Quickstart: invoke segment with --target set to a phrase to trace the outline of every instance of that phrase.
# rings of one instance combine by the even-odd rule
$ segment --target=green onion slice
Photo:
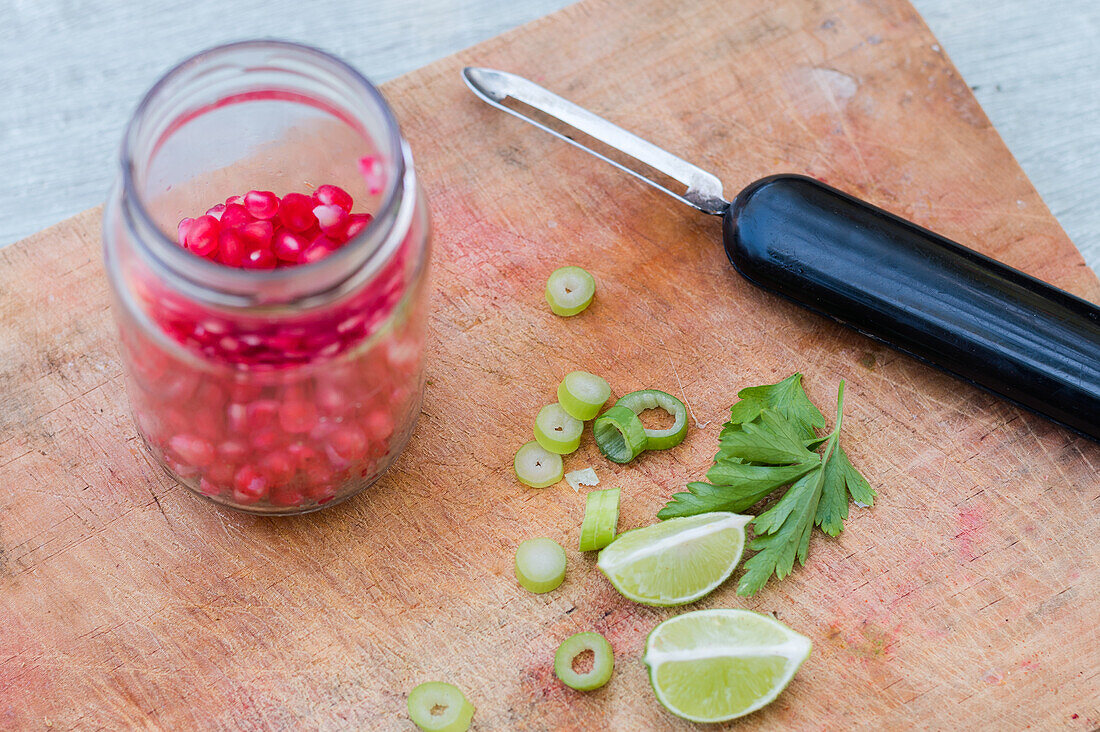
[[[627,463],[639,455],[646,448],[647,440],[644,426],[637,414],[625,406],[615,405],[596,419],[593,425],[593,432],[597,446],[606,457],[616,463]]]
[[[548,279],[545,290],[545,298],[553,313],[562,316],[573,316],[585,310],[591,302],[595,293],[595,281],[591,274],[581,267],[567,266],[555,270]]]
[[[620,488],[591,491],[586,495],[586,507],[580,533],[579,551],[592,551],[601,549],[611,543],[615,537],[619,513]]]
[[[558,401],[569,415],[579,420],[585,421],[595,418],[610,396],[611,390],[607,381],[601,377],[584,371],[574,371],[566,375],[558,387]]]
[[[560,454],[553,453],[545,449],[536,441],[530,441],[519,448],[514,459],[514,470],[517,477],[522,483],[535,488],[542,488],[555,484],[562,479],[564,472],[564,465]]]
[[[594,632],[582,632],[569,637],[560,645],[555,654],[555,673],[560,680],[571,688],[584,691],[593,690],[603,686],[611,678],[614,667],[614,655],[612,647],[602,635]],[[581,671],[575,670],[574,663],[585,650],[592,652],[592,663],[590,669]]]
[[[410,692],[407,702],[409,715],[412,721],[424,732],[467,732],[476,709],[456,686],[443,682],[427,682],[419,685]]]
[[[661,390],[649,389],[632,392],[622,397],[616,402],[616,406],[624,406],[639,415],[644,411],[656,408],[663,409],[675,419],[673,425],[666,429],[645,429],[647,450],[665,450],[680,444],[685,438],[688,428],[688,413],[683,401]]]
[[[547,451],[558,454],[569,454],[578,449],[583,429],[583,423],[569,414],[560,404],[556,403],[542,407],[536,418],[534,428],[534,433],[537,443]]]
[[[548,538],[536,538],[521,542],[515,554],[515,575],[520,585],[532,593],[545,593],[557,588],[563,581],[566,569],[566,557],[564,549],[556,542]]]

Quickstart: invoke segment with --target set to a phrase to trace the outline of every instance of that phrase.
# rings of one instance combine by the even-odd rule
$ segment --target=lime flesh
[[[810,653],[811,641],[769,617],[741,609],[715,609],[685,613],[661,623],[649,635],[643,660],[649,669],[651,683],[659,702],[677,716],[696,722],[722,722],[746,715],[770,703],[783,691]]]
[[[740,559],[745,543],[744,527],[753,517],[724,512],[714,512],[690,517],[670,519],[654,525],[625,532],[600,552],[597,565],[619,592],[629,599],[648,605],[665,606],[686,604],[702,598],[728,578]]]

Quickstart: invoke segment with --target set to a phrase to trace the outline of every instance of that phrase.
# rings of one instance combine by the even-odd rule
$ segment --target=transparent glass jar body
[[[104,212],[104,250],[129,400],[137,429],[152,456],[183,485],[218,503],[256,514],[301,514],[342,501],[373,483],[392,463],[411,435],[422,400],[429,247],[427,213],[407,148],[380,93],[355,71],[324,53],[294,44],[265,41],[233,44],[199,54],[168,73],[148,94],[131,122],[123,142],[121,172]],[[339,185],[353,195],[356,212],[371,212],[374,220],[338,250],[316,262],[274,270],[236,269],[197,256],[175,244],[176,223],[248,190],[307,193],[323,184]]]

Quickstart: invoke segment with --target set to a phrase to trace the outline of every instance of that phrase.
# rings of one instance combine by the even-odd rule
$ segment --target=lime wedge
[[[686,613],[662,622],[649,635],[643,661],[649,668],[651,682],[658,701],[673,714],[694,722],[722,722],[746,715],[770,703],[781,693],[810,653],[811,641],[767,616],[741,609],[713,609]]]
[[[694,516],[670,519],[654,525],[625,532],[600,552],[597,565],[620,593],[633,601],[649,605],[668,606],[690,603],[708,594],[729,577],[741,557],[745,542],[744,526],[754,517],[724,512],[714,512]]]

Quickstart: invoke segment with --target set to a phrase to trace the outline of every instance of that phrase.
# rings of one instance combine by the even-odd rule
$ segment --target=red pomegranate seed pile
[[[222,502],[255,508],[301,508],[329,502],[383,471],[405,435],[419,400],[420,362],[425,314],[418,306],[397,317],[394,312],[410,287],[412,258],[423,233],[411,230],[385,262],[357,291],[332,303],[287,314],[222,309],[190,299],[158,279],[136,279],[134,289],[149,316],[163,334],[203,360],[203,367],[164,346],[158,338],[137,326],[122,329],[122,341],[131,384],[131,402],[142,436],[171,470],[201,492]],[[294,266],[322,259],[345,244],[371,222],[371,215],[352,213],[353,197],[335,185],[318,187],[311,196],[292,192],[280,198],[270,192],[253,190],[210,208],[205,215],[180,221],[178,243],[188,251],[227,266],[263,269]],[[385,324],[387,329],[366,346]]]
[[[373,218],[367,213],[352,213],[354,201],[349,193],[336,185],[321,185],[311,196],[301,193],[288,193],[281,199],[272,192],[252,190],[241,196],[232,196],[223,203],[212,206],[203,216],[182,219],[177,226],[177,241],[180,246],[196,255],[227,266],[248,269],[272,269],[314,262],[324,258],[341,247],[366,227]]]

